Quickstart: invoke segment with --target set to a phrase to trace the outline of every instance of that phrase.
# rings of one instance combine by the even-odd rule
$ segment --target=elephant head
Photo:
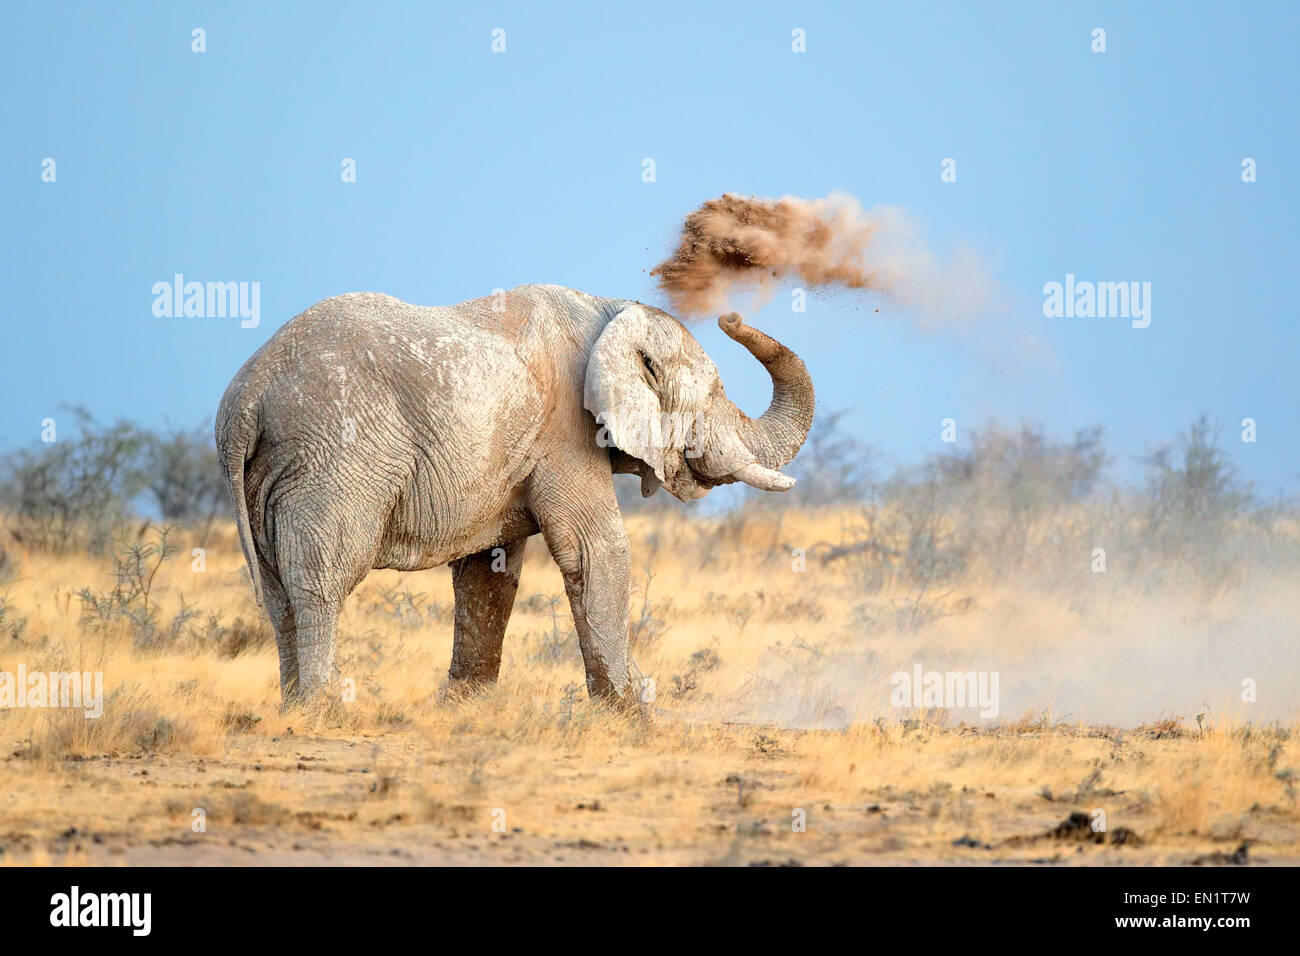
[[[584,404],[603,427],[600,439],[631,459],[634,467],[616,470],[636,470],[642,475],[642,495],[651,496],[661,484],[682,501],[700,498],[716,485],[741,481],[762,490],[785,491],[795,482],[778,470],[792,459],[809,433],[814,411],[814,390],[804,364],[793,352],[763,333],[746,325],[735,312],[721,317],[718,324],[728,336],[745,346],[766,368],[773,382],[773,398],[765,413],[753,420],[727,398],[716,366],[680,322],[660,310],[638,304],[626,307],[608,321],[591,351],[585,373]]]

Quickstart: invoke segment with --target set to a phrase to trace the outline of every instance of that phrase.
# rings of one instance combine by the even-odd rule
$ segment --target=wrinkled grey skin
[[[286,703],[328,691],[334,677],[336,619],[344,600],[372,568],[424,569],[451,564],[456,606],[450,679],[454,686],[495,681],[527,537],[540,532],[562,572],[583,654],[589,694],[633,703],[628,644],[629,548],[613,490],[613,473],[638,473],[646,496],[662,485],[683,501],[701,496],[716,485],[741,480],[769,490],[785,490],[793,481],[775,470],[791,459],[809,433],[814,405],[813,388],[801,360],[732,313],[718,322],[766,366],[775,384],[771,406],[760,419],[750,419],[726,398],[716,367],[682,324],[664,312],[631,301],[600,298],[560,287],[535,285],[453,306],[425,309],[380,294],[355,293],[324,300],[285,324],[237,373],[221,401],[215,428],[220,459],[236,506],[239,533],[259,603],[264,603],[278,638],[281,691]],[[657,428],[662,413],[694,416],[694,431]],[[594,416],[614,412],[603,429]]]

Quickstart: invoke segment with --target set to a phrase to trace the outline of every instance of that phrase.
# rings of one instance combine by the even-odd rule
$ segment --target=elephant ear
[[[662,407],[657,394],[647,382],[644,370],[644,347],[649,331],[647,316],[639,309],[627,308],[613,317],[598,338],[589,357],[585,374],[584,405],[608,433],[609,441],[624,452],[646,463],[660,482],[665,479],[664,442],[662,432]]]

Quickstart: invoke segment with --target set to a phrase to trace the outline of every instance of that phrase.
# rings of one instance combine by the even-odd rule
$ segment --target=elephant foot
[[[289,689],[282,689],[280,709],[282,713],[299,713],[317,710],[336,703],[341,703],[338,699],[328,694],[325,688],[321,687],[313,688],[304,688],[301,683]]]
[[[281,705],[282,709],[289,707],[296,697],[299,678],[296,662],[294,659],[292,670],[287,672],[282,665],[280,685],[281,695]]]
[[[351,702],[345,692],[345,688],[319,674],[314,674],[301,670],[292,681],[281,684],[281,712],[313,712],[324,711]]]
[[[641,679],[625,679],[620,686],[609,680],[593,681],[589,676],[588,681],[589,698],[593,701],[599,701],[622,715],[648,719],[651,713],[651,699],[648,699],[644,683]]]

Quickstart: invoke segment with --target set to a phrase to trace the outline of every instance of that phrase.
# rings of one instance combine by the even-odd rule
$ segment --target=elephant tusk
[[[786,491],[795,484],[795,479],[779,472],[765,467],[756,462],[752,462],[732,473],[732,477],[760,490],[773,491]]]

